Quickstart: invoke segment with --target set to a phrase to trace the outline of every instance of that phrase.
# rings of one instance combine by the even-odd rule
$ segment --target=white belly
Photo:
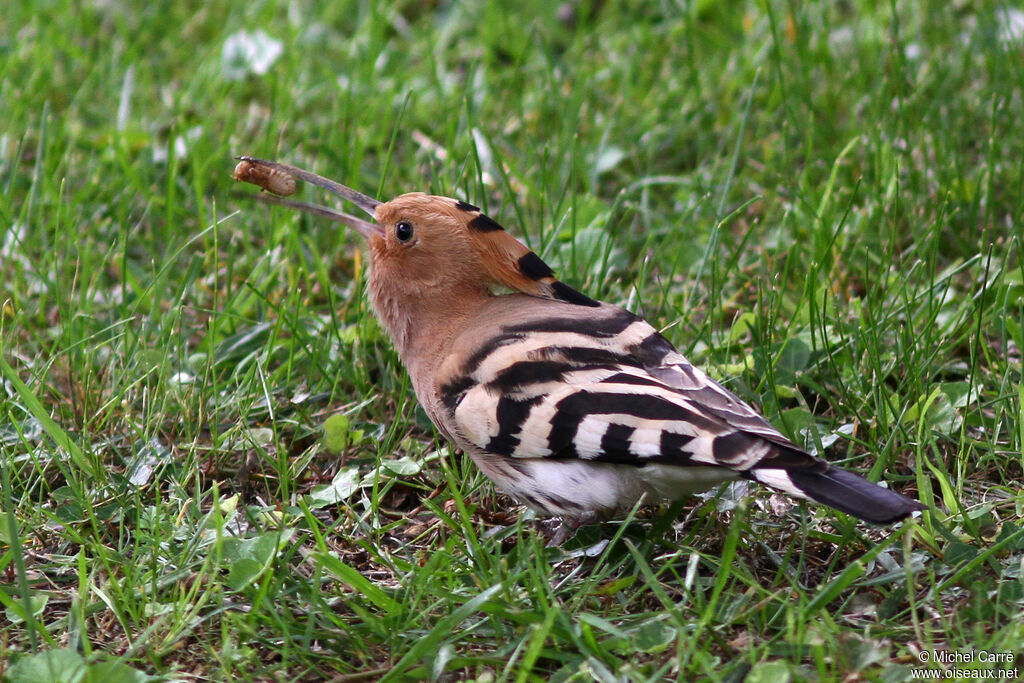
[[[653,499],[676,499],[704,491],[720,483],[736,478],[736,473],[723,468],[706,466],[686,467],[652,464],[641,467],[630,465],[594,462],[573,459],[515,458],[485,454],[472,454],[473,460],[498,488],[542,515],[575,518],[592,516],[604,517],[630,509],[645,492]]]

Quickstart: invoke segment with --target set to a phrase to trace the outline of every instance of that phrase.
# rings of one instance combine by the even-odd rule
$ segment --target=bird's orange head
[[[489,290],[494,287],[503,287],[536,297],[571,300],[582,304],[586,298],[555,279],[552,269],[537,255],[474,205],[455,199],[418,193],[408,193],[375,207],[373,214],[380,229],[369,237],[372,259],[378,276],[392,280],[403,278],[413,283],[428,284],[438,294],[475,288]]]

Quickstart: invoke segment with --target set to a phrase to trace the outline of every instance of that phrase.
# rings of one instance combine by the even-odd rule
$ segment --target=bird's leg
[[[578,529],[582,526],[599,523],[605,518],[596,511],[588,511],[576,517],[558,517],[537,521],[536,526],[539,533],[547,539],[546,547],[558,547],[574,536]]]

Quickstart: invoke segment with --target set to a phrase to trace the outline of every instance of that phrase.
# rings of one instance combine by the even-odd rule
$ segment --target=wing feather
[[[750,469],[773,450],[764,440],[796,450],[795,446],[737,398],[691,365],[648,323],[622,309],[607,307],[585,319],[544,318],[503,326],[494,335],[479,342],[479,350],[469,354],[462,373],[441,387],[442,399],[457,434],[475,448],[489,453],[520,458],[557,458],[634,464],[717,465],[736,470]]]

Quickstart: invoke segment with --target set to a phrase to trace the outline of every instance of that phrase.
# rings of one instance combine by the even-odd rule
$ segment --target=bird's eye
[[[413,235],[413,226],[408,221],[399,221],[395,228],[395,233],[396,237],[400,242],[405,243],[412,239]]]

